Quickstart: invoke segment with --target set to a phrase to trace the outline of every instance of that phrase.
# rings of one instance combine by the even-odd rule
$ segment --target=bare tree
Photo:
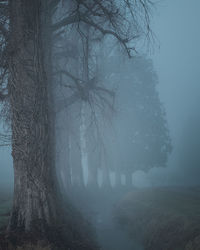
[[[1,8],[0,19],[0,58],[1,79],[0,86],[0,96],[2,101],[9,100],[12,136],[12,152],[15,182],[13,207],[8,230],[9,235],[19,236],[28,235],[32,237],[23,237],[30,241],[33,237],[38,244],[40,238],[45,239],[55,244],[50,249],[68,249],[95,249],[94,244],[86,234],[86,230],[77,229],[75,219],[72,223],[71,215],[65,216],[60,203],[55,167],[55,102],[54,97],[55,87],[52,77],[52,49],[54,40],[65,30],[66,26],[75,27],[81,31],[86,26],[90,26],[100,39],[107,35],[114,37],[125,49],[129,56],[134,48],[131,42],[144,32],[141,24],[145,24],[145,30],[149,31],[148,8],[150,1],[137,0],[132,3],[124,0],[120,4],[116,1],[100,1],[96,0],[90,1],[71,0],[70,4],[57,0],[46,1],[36,0],[11,0],[7,2],[2,0],[0,4]],[[89,99],[88,92],[95,88],[91,81],[81,81],[74,77],[75,88],[71,98]],[[55,21],[58,8],[63,3],[64,14],[63,18]],[[68,104],[69,98],[61,103],[65,108]],[[72,209],[68,204],[68,210]]]

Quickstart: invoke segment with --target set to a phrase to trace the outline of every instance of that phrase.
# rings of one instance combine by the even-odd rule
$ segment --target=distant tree
[[[106,149],[108,158],[110,158],[110,164],[109,169],[115,172],[116,181],[116,185],[121,185],[121,175],[125,173],[126,185],[132,185],[132,175],[135,171],[140,170],[147,171],[154,167],[162,167],[166,166],[168,157],[172,149],[164,106],[160,101],[157,89],[158,79],[157,75],[153,67],[152,61],[143,56],[137,56],[130,60],[123,59],[115,50],[118,48],[112,48],[113,52],[109,52],[109,56],[104,58],[100,67],[102,74],[104,77],[102,81],[109,82],[110,86],[114,86],[117,88],[115,98],[115,109],[116,109],[112,124],[114,128],[113,135],[105,138]],[[112,128],[109,130],[111,134]]]
[[[132,182],[132,173],[138,170],[148,171],[150,169],[154,167],[165,167],[167,162],[168,156],[172,149],[166,118],[164,107],[160,100],[157,89],[158,79],[151,60],[147,59],[144,57],[138,57],[126,63],[125,62],[120,73],[120,81],[123,81],[123,91],[120,85],[119,88],[119,116],[122,120],[119,124],[118,129],[120,140],[120,157],[119,162],[121,171],[126,175],[126,181],[129,186]]]

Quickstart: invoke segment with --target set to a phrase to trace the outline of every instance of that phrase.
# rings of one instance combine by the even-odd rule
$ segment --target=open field
[[[130,235],[133,238],[137,237],[143,244],[146,250],[200,250],[200,187],[187,188],[175,187],[165,188],[143,189],[134,191],[125,196],[116,209],[115,219]]]

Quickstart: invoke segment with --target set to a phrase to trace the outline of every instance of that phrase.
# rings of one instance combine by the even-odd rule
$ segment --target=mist
[[[192,3],[186,0],[182,1],[162,1],[157,4],[154,16],[152,21],[153,23],[152,27],[155,37],[155,43],[148,56],[152,58],[154,66],[158,76],[159,81],[158,88],[160,99],[163,103],[166,110],[167,119],[169,126],[170,134],[173,144],[173,151],[169,158],[168,169],[152,170],[148,174],[138,173],[135,181],[137,185],[151,185],[152,179],[155,184],[157,178],[153,176],[158,173],[162,175],[167,173],[169,181],[175,184],[176,180],[172,180],[174,175],[178,176],[182,173],[182,169],[179,163],[181,156],[180,148],[183,141],[185,127],[189,124],[195,123],[194,118],[199,119],[199,113],[198,111],[200,95],[199,83],[200,73],[199,68],[200,52],[198,48],[200,41],[200,33],[198,29],[199,20],[198,11],[200,7],[199,1],[195,0]],[[1,169],[1,183],[12,182],[13,175],[11,154],[9,149],[0,147]],[[183,179],[179,184],[183,184],[188,181]]]
[[[199,122],[199,112],[198,110],[200,97],[199,84],[200,73],[199,68],[200,53],[199,49],[200,33],[198,30],[198,25],[200,21],[197,13],[200,7],[200,3],[197,1],[172,1],[163,1],[159,3],[159,9],[156,18],[154,16],[154,32],[158,39],[159,49],[152,56],[159,79],[159,84],[158,86],[160,97],[166,109],[168,123],[173,144],[173,151],[168,162],[168,168],[163,171],[158,171],[161,176],[165,175],[165,180],[166,184],[171,183],[175,185],[194,184],[199,185],[199,174],[193,174],[192,168],[197,166],[187,165],[187,174],[183,173],[186,169],[182,165],[183,159],[183,144],[187,144],[188,139],[185,138],[186,126],[189,133],[191,124],[191,130],[193,130],[193,126]],[[147,178],[152,178],[156,184],[156,178],[157,171],[153,170],[152,176],[151,175]],[[196,129],[196,140],[199,140],[199,131]]]
[[[198,250],[200,246],[198,211],[200,207],[199,200],[200,182],[200,83],[200,29],[199,0],[167,0],[155,2],[149,17],[143,8],[137,6],[134,26],[129,24],[129,19],[132,13],[121,11],[123,4],[116,2],[113,8],[120,9],[118,18],[109,19],[104,13],[98,14],[90,13],[99,26],[84,18],[79,20],[80,25],[72,22],[66,30],[61,21],[67,13],[71,19],[77,1],[70,1],[66,11],[67,2],[59,1],[52,13],[51,33],[57,30],[50,46],[43,46],[53,61],[44,56],[44,71],[46,75],[41,82],[48,81],[47,92],[37,99],[42,102],[48,96],[47,107],[43,110],[40,121],[49,116],[42,126],[34,130],[36,144],[31,148],[27,142],[28,153],[42,147],[31,159],[36,170],[39,165],[33,162],[40,158],[40,152],[49,152],[40,159],[48,159],[48,164],[54,166],[53,172],[45,170],[45,163],[41,164],[42,173],[31,176],[36,183],[45,172],[53,174],[57,181],[52,178],[49,182],[60,191],[61,195],[54,194],[64,201],[62,216],[70,236],[62,249],[68,249],[137,250],[166,250],[173,249]],[[2,102],[1,107],[0,132],[0,229],[4,230],[13,214],[11,207],[13,187],[24,181],[26,174],[25,166],[22,180],[14,182],[17,172],[14,167],[19,158],[15,154],[18,145],[11,135],[13,131],[5,111],[6,104]],[[76,10],[79,14],[89,6],[80,3]],[[53,137],[44,145],[40,142],[40,138],[48,138],[49,134]],[[104,4],[114,16],[118,11],[112,12],[110,5]],[[44,45],[48,44],[47,34],[44,35]],[[121,39],[127,34],[135,39]],[[32,227],[24,222],[25,231]],[[32,191],[27,180],[27,193]],[[150,30],[146,30],[146,23],[150,22]],[[27,91],[27,100],[32,99]],[[170,231],[178,235],[172,237]],[[0,90],[1,100],[1,89],[5,88],[3,83]],[[21,137],[26,136],[26,129]],[[62,242],[61,236],[57,240]],[[114,23],[113,30],[109,32]]]

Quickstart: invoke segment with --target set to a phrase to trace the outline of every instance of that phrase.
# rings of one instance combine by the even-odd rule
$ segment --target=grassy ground
[[[4,228],[7,225],[9,217],[9,214],[11,206],[11,194],[10,192],[6,190],[6,192],[2,187],[0,190],[0,229]]]
[[[151,250],[200,250],[200,187],[186,188],[169,187],[167,188],[160,188],[136,190],[128,194],[120,203],[116,210],[116,219],[119,224],[127,230],[132,237],[137,236],[142,242],[146,249]]]

